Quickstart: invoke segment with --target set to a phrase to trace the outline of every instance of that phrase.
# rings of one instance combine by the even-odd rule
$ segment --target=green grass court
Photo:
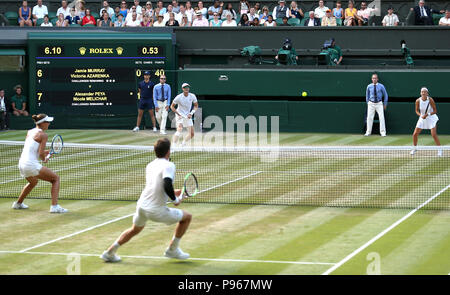
[[[131,223],[136,204],[131,201],[66,200],[61,196],[60,204],[71,211],[67,214],[55,215],[48,213],[50,203],[48,199],[28,199],[29,210],[11,210],[12,198],[0,198],[0,274],[67,274],[73,262],[73,253],[80,254],[80,274],[154,274],[159,275],[212,274],[230,275],[239,274],[325,274],[370,274],[378,261],[380,274],[435,274],[446,275],[450,273],[450,210],[419,210],[411,214],[412,208],[395,209],[304,206],[184,203],[179,207],[192,213],[194,217],[191,226],[181,242],[181,248],[193,257],[186,261],[167,260],[162,255],[173,234],[174,225],[170,226],[148,222],[144,231],[118,251],[123,261],[117,264],[108,264],[97,258]],[[366,138],[361,135],[285,133],[279,136],[280,145],[304,146],[410,146],[412,139],[410,135],[389,135],[384,138],[376,135]],[[58,132],[67,143],[135,145],[152,145],[158,136],[150,131],[133,132],[120,130],[48,130],[49,138]],[[301,187],[306,191],[318,183],[322,185],[321,193],[331,195],[336,192],[331,188],[338,185],[345,194],[364,194],[364,190],[370,187],[368,182],[352,188],[354,176],[350,175],[331,185],[327,184],[329,175],[323,178],[304,175]],[[207,192],[210,197],[216,194],[236,194],[240,189],[248,198],[271,189],[262,177],[252,181],[250,177]],[[422,192],[425,200],[434,195],[435,191],[428,192],[428,182],[406,176],[397,183],[388,183],[393,194],[400,194],[396,200],[407,199],[410,192]],[[398,173],[407,167],[409,171],[423,171],[425,176],[432,172],[448,177],[441,182],[449,184],[449,167],[438,166],[438,170],[430,168],[437,160],[422,164],[419,157],[409,166],[402,163],[397,167],[388,160],[375,165],[386,166],[387,172]],[[211,175],[202,175],[206,188],[226,182],[231,170],[215,169],[210,163]],[[117,179],[117,187],[112,184],[97,191],[108,190],[140,193],[141,188],[127,188],[126,177]],[[0,140],[23,140],[27,131],[10,131],[0,133]],[[18,173],[15,160],[0,165],[12,168],[0,170],[2,181],[11,177],[10,173]],[[75,180],[83,177],[83,171],[77,173],[70,169],[61,172],[61,177]],[[435,200],[449,206],[450,190],[446,189]],[[435,145],[430,135],[425,133],[419,139],[419,145]],[[355,158],[336,166],[343,171],[356,164]],[[174,157],[179,179],[183,164],[181,159]],[[450,145],[450,135],[440,135],[441,145]],[[75,186],[92,186],[90,181],[80,179]],[[321,164],[324,171],[335,158]],[[289,195],[290,191],[279,192],[280,198]],[[130,166],[139,169],[137,158]],[[40,183],[43,191],[49,193],[49,188]],[[225,160],[216,166],[227,165]],[[308,165],[305,161],[298,165]]]

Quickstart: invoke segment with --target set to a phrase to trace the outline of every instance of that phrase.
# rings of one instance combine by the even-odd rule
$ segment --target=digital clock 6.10
[[[64,46],[59,45],[57,46],[39,46],[38,53],[41,56],[57,56],[64,55]]]

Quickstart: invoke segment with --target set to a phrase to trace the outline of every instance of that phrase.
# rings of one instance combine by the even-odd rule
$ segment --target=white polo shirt
[[[138,207],[139,207],[147,211],[151,211],[156,208],[165,207],[169,197],[165,192],[164,187],[164,178],[171,178],[173,183],[175,177],[175,173],[176,169],[175,164],[171,162],[164,158],[157,158],[149,163],[146,168],[146,185],[137,203]]]
[[[450,25],[450,18],[446,18],[445,16],[441,18],[439,22],[441,25],[441,23],[446,25]]]
[[[176,109],[178,113],[185,117],[190,113],[193,103],[197,103],[197,99],[195,95],[189,92],[187,96],[184,95],[184,93],[179,93],[181,94],[177,95],[173,101],[174,104],[177,104],[177,109]]]
[[[46,6],[44,5],[43,5],[40,7],[37,5],[33,7],[32,13],[34,16],[35,14],[38,19],[40,18],[44,18],[45,15],[48,15],[48,10]]]
[[[60,7],[57,11],[57,12],[56,16],[58,17],[60,13],[63,13],[65,19],[68,16],[70,16],[70,10],[72,9],[67,6],[65,10],[63,7]]]

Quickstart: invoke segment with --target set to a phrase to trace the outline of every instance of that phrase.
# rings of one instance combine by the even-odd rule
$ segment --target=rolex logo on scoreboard
[[[121,47],[117,47],[116,50],[118,55],[122,55],[124,49]]]
[[[80,46],[79,51],[81,55],[85,55],[86,51],[86,48],[85,47],[81,47]]]
[[[121,47],[113,48],[108,48],[104,47],[100,48],[93,48],[95,47],[88,48],[84,47],[80,47],[79,50],[80,54],[83,55],[89,54],[94,55],[115,55],[113,54],[122,55],[124,51],[125,50]]]

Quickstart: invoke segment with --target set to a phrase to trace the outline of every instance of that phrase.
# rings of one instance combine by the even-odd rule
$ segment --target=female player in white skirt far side
[[[176,126],[177,130],[173,137],[173,144],[176,144],[178,140],[182,135],[183,127],[188,128],[188,134],[183,138],[182,145],[185,145],[194,135],[194,129],[192,117],[195,112],[198,108],[198,104],[196,96],[192,93],[190,93],[190,85],[187,83],[182,83],[182,93],[178,94],[174,99],[170,107],[172,111],[176,114]],[[175,110],[175,105],[178,107]]]
[[[28,182],[24,187],[17,201],[13,203],[12,208],[15,209],[26,209],[29,207],[22,202],[37,184],[39,179],[52,183],[51,194],[52,201],[51,202],[50,213],[64,213],[69,211],[57,204],[60,185],[60,179],[58,175],[50,169],[41,165],[38,160],[40,158],[45,164],[48,160],[47,155],[49,154],[49,150],[45,150],[46,144],[49,136],[45,133],[53,119],[45,114],[40,114],[31,116],[35,122],[36,126],[35,128],[28,130],[24,146],[18,165],[21,176],[25,178]]]
[[[439,139],[437,135],[436,126],[439,119],[437,115],[436,116],[437,111],[435,103],[433,99],[429,95],[428,89],[425,87],[421,87],[421,97],[418,98],[415,103],[415,111],[419,118],[417,122],[416,127],[413,134],[413,143],[414,147],[411,151],[411,156],[415,153],[418,141],[418,137],[422,130],[423,129],[431,129],[431,134],[437,146],[441,146]],[[438,150],[438,156],[442,156],[442,150]]]

